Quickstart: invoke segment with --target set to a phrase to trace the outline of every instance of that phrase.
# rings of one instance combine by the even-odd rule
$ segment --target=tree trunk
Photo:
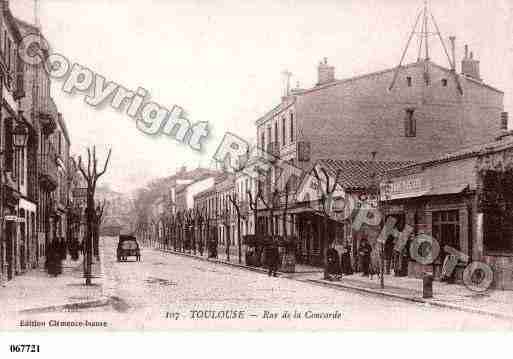
[[[237,222],[238,242],[238,250],[239,264],[243,263],[242,262],[242,257],[241,238],[241,229],[240,214],[238,214]]]

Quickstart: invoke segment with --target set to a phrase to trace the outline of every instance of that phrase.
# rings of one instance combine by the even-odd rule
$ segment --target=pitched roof
[[[337,79],[334,81],[325,84],[317,85],[311,88],[299,91],[295,91],[294,95],[302,95],[311,92],[334,86],[351,82],[370,77],[381,75],[389,72],[393,72],[397,70],[397,67],[398,66],[378,71],[364,74],[342,79]],[[459,78],[465,79],[483,87],[485,87],[497,92],[502,93],[504,92],[496,88],[481,81],[476,80],[469,76],[462,74],[458,74]],[[399,69],[404,69],[421,66],[424,66],[424,62],[417,61],[408,64],[402,65]],[[439,69],[448,73],[452,72],[451,70],[443,66],[437,64],[429,60],[429,66],[433,66]]]
[[[320,159],[315,165],[325,169],[330,176],[336,177],[337,172],[339,172],[338,185],[339,183],[344,190],[352,190],[369,188],[373,185],[391,169],[403,166],[412,162],[390,161],[373,161],[351,160]]]
[[[512,134],[502,137],[495,141],[469,146],[453,152],[442,154],[426,160],[413,163],[394,169],[394,172],[419,166],[430,166],[435,164],[469,158],[496,152],[499,152],[508,149],[513,149],[513,139]]]

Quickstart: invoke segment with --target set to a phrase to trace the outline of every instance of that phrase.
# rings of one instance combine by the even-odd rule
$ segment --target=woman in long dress
[[[351,252],[351,248],[347,242],[345,242],[342,248],[341,261],[342,274],[349,275],[353,274],[353,269],[352,269],[350,253]]]

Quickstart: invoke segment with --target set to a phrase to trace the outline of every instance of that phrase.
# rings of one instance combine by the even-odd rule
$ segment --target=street
[[[512,329],[513,323],[504,320],[478,314],[474,314],[324,287],[286,278],[274,277],[234,267],[163,252],[147,248],[143,249],[141,262],[117,262],[115,254],[116,238],[106,237],[101,242],[104,274],[104,294],[110,298],[109,305],[69,312],[32,313],[17,318],[18,320],[59,321],[71,322],[76,321],[107,322],[107,329],[207,329],[211,330],[244,329],[293,329],[302,330],[325,329],[377,330],[382,329],[452,329],[457,330],[480,329]],[[290,318],[283,318],[284,311],[290,313]],[[294,313],[302,317],[294,319]]]

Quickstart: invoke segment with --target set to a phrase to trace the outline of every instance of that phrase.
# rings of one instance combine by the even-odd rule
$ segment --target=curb
[[[347,289],[395,299],[429,305],[472,313],[490,316],[502,319],[513,320],[513,315],[510,315],[498,312],[444,302],[394,293],[346,284],[333,284],[323,280],[313,279],[300,279],[288,276],[285,275],[288,273],[282,273],[278,272],[278,276],[288,279],[306,283],[315,284],[334,289],[342,290]],[[267,272],[263,269],[255,267],[250,267],[240,264],[217,260],[210,259],[197,256],[190,254],[157,248],[157,250],[167,253],[175,254],[199,260],[228,265],[255,272],[265,273]]]
[[[257,267],[253,267],[247,266],[243,264],[235,263],[230,262],[221,260],[208,258],[195,255],[181,252],[177,252],[172,250],[160,249],[156,248],[156,250],[167,253],[175,254],[178,255],[194,259],[213,263],[217,263],[235,267],[246,270],[256,272],[263,273],[267,274],[267,270]],[[283,273],[278,272],[278,276],[281,276]]]
[[[111,301],[110,298],[101,299],[83,302],[78,302],[65,304],[34,308],[26,309],[17,311],[17,313],[22,314],[28,314],[41,313],[61,311],[76,311],[80,309],[84,309],[105,306],[109,305]]]
[[[306,282],[315,283],[327,287],[341,290],[348,289],[380,296],[389,297],[402,300],[424,304],[467,312],[485,315],[509,320],[513,320],[513,315],[510,315],[498,312],[460,305],[429,299],[425,299],[420,297],[416,297],[394,293],[346,284],[332,284],[323,280],[311,279],[303,281]]]

